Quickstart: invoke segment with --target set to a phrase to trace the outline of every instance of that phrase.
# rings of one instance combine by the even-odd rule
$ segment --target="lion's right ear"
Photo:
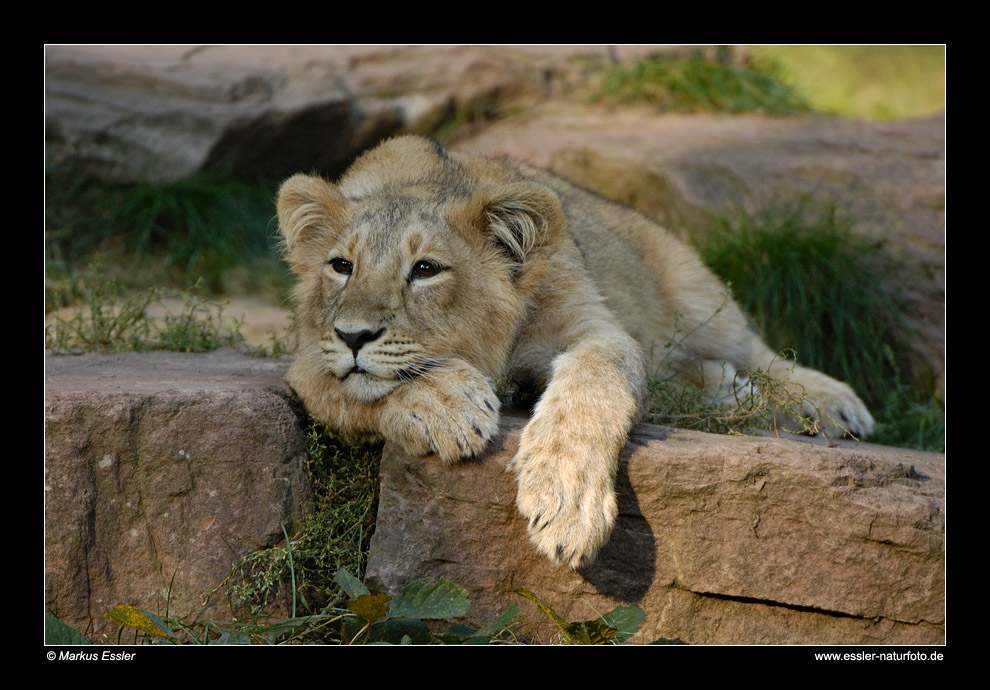
[[[506,185],[484,201],[482,212],[484,222],[495,241],[509,257],[523,265],[534,248],[553,243],[563,232],[565,224],[562,206],[557,196],[549,189],[541,185],[525,182]]]
[[[318,232],[332,232],[342,223],[346,201],[334,185],[320,178],[302,174],[297,174],[287,180],[281,185],[278,196],[277,209],[280,229],[286,249],[291,253],[313,235]]]

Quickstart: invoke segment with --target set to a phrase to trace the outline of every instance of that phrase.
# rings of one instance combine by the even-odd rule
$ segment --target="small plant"
[[[101,617],[121,625],[113,642],[118,644],[189,645],[218,645],[285,644],[297,642],[304,635],[341,619],[344,614],[333,611],[320,615],[284,619],[265,624],[246,622],[199,619],[192,621],[184,621],[167,617],[163,618],[142,609],[119,604]]]
[[[459,625],[450,626],[445,632],[433,633],[424,621],[436,621],[464,617],[470,608],[466,590],[458,585],[442,579],[435,582],[425,579],[414,582],[404,588],[398,597],[393,598],[387,595],[373,595],[362,582],[345,570],[337,572],[337,580],[349,597],[346,606],[348,614],[343,618],[341,630],[343,641],[348,644],[362,643],[427,644],[434,640],[447,644],[488,644],[509,629],[510,622],[519,613],[519,606],[510,607],[491,624],[480,629]]]
[[[115,643],[220,645],[241,644],[291,644],[317,641],[347,644],[424,644],[469,645],[518,642],[512,631],[513,621],[522,609],[513,604],[481,629],[454,623],[440,631],[439,622],[466,617],[471,607],[465,588],[446,580],[421,579],[405,586],[397,597],[372,594],[365,584],[346,569],[341,567],[334,576],[345,597],[342,606],[327,607],[317,613],[261,623],[201,619],[189,622],[160,616],[130,605],[118,605],[102,616],[120,625]],[[621,606],[588,621],[569,622],[527,589],[516,589],[515,593],[535,603],[559,628],[564,639],[571,644],[620,644],[634,635],[645,620],[644,611],[636,606]],[[91,644],[89,638],[45,612],[46,644]]]
[[[343,593],[334,574],[342,569],[360,574],[364,572],[375,519],[381,444],[353,444],[342,441],[321,423],[311,420],[307,433],[308,452],[305,466],[314,495],[315,510],[292,540],[280,546],[254,552],[244,557],[236,564],[227,580],[213,595],[225,595],[234,611],[247,606],[257,615],[266,610],[273,601],[286,601],[285,590],[291,585],[295,592],[290,601],[307,613],[315,613],[339,600]]]
[[[807,103],[792,87],[783,81],[778,70],[769,61],[740,67],[700,57],[680,58],[658,56],[642,60],[629,67],[616,68],[606,75],[595,97],[596,101],[620,104],[646,103],[668,112],[724,112],[728,113],[757,112],[769,115],[790,115],[809,111]]]
[[[871,440],[881,444],[894,445],[936,452],[945,452],[945,417],[944,404],[938,399],[905,383],[892,353],[889,348],[885,351],[895,373],[889,383],[889,387],[882,398],[877,416],[877,425]]]
[[[256,356],[279,356],[287,351],[285,344],[273,336],[271,349],[246,345],[238,322],[223,317],[223,306],[198,296],[195,288],[183,292],[152,289],[132,293],[113,280],[97,279],[85,291],[83,302],[70,317],[53,316],[45,330],[45,347],[57,354],[79,354],[85,352],[113,352],[162,350],[180,352],[206,352],[225,347],[231,347]],[[182,305],[177,309],[165,306],[166,297]],[[153,307],[162,313],[159,317],[151,315]]]
[[[222,307],[189,293],[180,294],[184,305],[177,313],[167,312],[160,318],[153,318],[148,311],[152,304],[161,303],[163,291],[151,289],[136,295],[130,294],[114,281],[100,282],[90,289],[84,304],[68,319],[57,317],[46,328],[46,348],[61,354],[78,354],[82,352],[107,352],[164,350],[186,352],[203,352],[225,347],[238,347],[243,341],[237,325],[227,326],[221,318]]]
[[[98,352],[151,349],[143,346],[151,341],[151,323],[147,308],[156,296],[151,291],[139,297],[127,296],[122,288],[113,282],[102,282],[89,290],[85,300],[85,306],[78,309],[70,320],[55,316],[54,322],[45,327],[45,347],[58,353],[73,354],[84,352]]]
[[[530,591],[521,588],[513,591],[535,603],[541,611],[557,625],[567,642],[572,644],[591,645],[619,644],[627,640],[635,634],[645,619],[645,614],[642,609],[636,606],[621,606],[592,620],[576,622],[567,621]]]
[[[132,606],[118,605],[102,616],[120,625],[116,641],[137,644],[290,644],[316,641],[349,644],[491,644],[510,634],[511,622],[519,612],[519,606],[511,606],[491,623],[479,629],[453,623],[444,632],[433,632],[426,622],[460,618],[466,615],[470,608],[466,589],[443,579],[435,582],[425,579],[411,583],[395,598],[385,595],[373,595],[361,581],[344,568],[334,575],[346,597],[343,607],[327,607],[315,614],[291,617],[263,624],[202,619],[189,622],[159,616]],[[78,644],[89,639],[46,613],[46,641],[55,644]],[[125,636],[128,629],[133,636]]]
[[[164,621],[156,615],[135,607],[126,605],[118,605],[101,617],[119,624],[123,627],[129,628],[143,634],[148,638],[166,641],[174,643],[178,641],[176,636]]]

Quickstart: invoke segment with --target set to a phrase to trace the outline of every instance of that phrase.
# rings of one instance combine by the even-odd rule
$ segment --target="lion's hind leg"
[[[701,360],[693,363],[686,368],[682,377],[699,389],[707,400],[722,407],[729,407],[738,405],[742,396],[746,395],[750,382],[747,372],[739,370],[728,361],[714,360]]]
[[[765,404],[773,411],[775,428],[801,433],[822,433],[833,438],[851,437],[861,439],[872,433],[875,422],[866,406],[849,385],[816,370],[799,365],[786,355],[773,352],[760,341],[753,349],[747,370],[750,390],[759,390]]]
[[[753,335],[750,352],[735,360],[701,359],[684,365],[679,378],[701,390],[706,400],[724,409],[737,409],[740,414],[756,416],[770,422],[773,428],[790,432],[816,434],[821,433],[833,438],[846,436],[861,439],[872,433],[875,423],[868,409],[850,386],[816,370],[801,366],[785,355],[774,353]]]
[[[873,418],[866,406],[849,385],[816,370],[795,365],[790,376],[781,382],[799,418],[810,421],[811,427],[798,428],[798,431],[822,432],[833,439],[848,436],[861,440],[872,433],[875,423]],[[787,420],[781,421],[787,429]],[[793,412],[789,418],[795,418]]]

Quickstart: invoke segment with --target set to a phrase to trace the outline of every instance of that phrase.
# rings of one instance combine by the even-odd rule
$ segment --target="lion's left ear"
[[[489,231],[493,240],[514,260],[523,264],[534,248],[548,244],[564,233],[565,221],[562,206],[556,194],[542,185],[521,182],[502,187],[484,200],[481,210],[482,222]]]

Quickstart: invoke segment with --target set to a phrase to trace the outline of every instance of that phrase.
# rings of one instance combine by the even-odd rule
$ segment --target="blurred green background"
[[[760,45],[748,47],[754,58],[776,62],[785,77],[806,98],[814,110],[843,117],[880,121],[911,119],[935,115],[945,110],[945,90],[946,50],[943,45]]]

